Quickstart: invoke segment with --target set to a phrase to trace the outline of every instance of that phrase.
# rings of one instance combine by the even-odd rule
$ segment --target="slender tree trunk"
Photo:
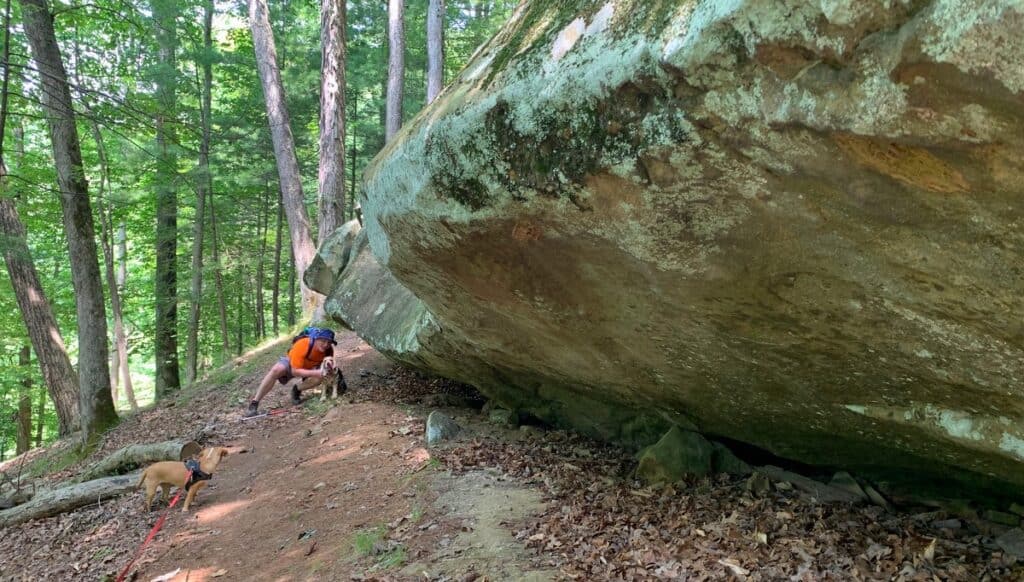
[[[323,0],[321,4],[321,43],[322,51],[320,137],[319,180],[319,218],[318,245],[322,245],[327,236],[343,223],[345,200],[345,111],[346,9],[344,0]]]
[[[442,90],[444,72],[443,68],[444,58],[444,44],[443,40],[444,18],[444,0],[429,0],[426,25],[427,45],[427,59],[428,63],[426,99],[428,103],[432,102]]]
[[[404,21],[404,0],[388,0],[388,36],[389,56],[386,115],[385,142],[389,142],[402,126],[404,85],[404,60],[405,44]]]
[[[156,321],[155,337],[156,395],[159,400],[180,389],[177,331],[177,167],[175,119],[177,78],[176,61],[177,38],[176,31],[177,3],[173,0],[153,0],[152,5],[159,64],[154,74],[158,109],[156,120],[156,137],[158,153],[155,184],[156,206],[156,262],[155,285]]]
[[[347,220],[351,220],[355,213],[356,174],[357,152],[357,135],[354,123],[353,128],[350,152],[350,185],[349,189],[350,203],[346,207],[348,214]],[[352,97],[352,120],[358,119],[358,94],[354,93]]]
[[[273,333],[275,337],[279,334],[280,306],[280,287],[282,242],[283,210],[280,192],[278,192],[277,209],[274,262],[274,272],[272,280],[272,317]]]
[[[296,325],[296,311],[295,307],[296,289],[296,273],[297,269],[293,268],[289,270],[289,284],[288,307],[288,316],[287,323],[290,329]],[[289,255],[291,264],[294,265],[295,261],[294,253],[290,249],[290,255]]]
[[[109,166],[99,124],[93,120],[91,126],[101,168],[100,186],[97,197],[98,213],[101,219],[100,230],[100,238],[113,318],[115,348],[111,355],[111,397],[116,405],[117,399],[117,376],[123,371],[125,393],[132,411],[138,411],[138,406],[135,397],[128,365],[127,340],[124,330],[121,295],[115,272],[114,253],[111,242],[112,234],[112,223],[110,206],[105,196],[109,190]],[[121,244],[127,244],[120,240]]]
[[[379,112],[380,127],[385,129],[385,139],[382,141],[378,150],[383,148],[383,146],[386,142],[387,113],[388,109],[388,87],[389,79],[385,76],[381,76],[381,98]],[[385,47],[388,40],[385,38]]]
[[[46,393],[43,391],[39,391],[39,396],[36,407],[35,443],[35,447],[40,447],[42,444],[43,428],[45,423],[46,401]]]
[[[123,386],[131,408],[134,412],[138,410],[138,406],[134,391],[133,382],[129,362],[129,347],[123,317],[123,301],[119,301],[119,310],[115,317],[115,338],[122,376]],[[117,230],[114,254],[117,270],[114,277],[115,285],[119,298],[123,298],[127,275],[127,240],[125,223],[121,222]],[[107,210],[108,226],[112,226],[109,208]]]
[[[19,367],[23,377],[19,384],[18,414],[16,448],[16,454],[20,455],[29,450],[31,443],[32,419],[32,410],[31,391],[32,387],[31,364],[31,349],[30,345],[23,345],[19,353]]]
[[[124,222],[120,222],[118,228],[116,237],[115,256],[115,261],[117,265],[116,282],[119,291],[123,294],[124,288],[126,284],[127,274],[127,245],[126,226]]]
[[[204,4],[203,36],[204,40],[204,51],[201,65],[203,76],[200,113],[201,117],[202,133],[196,179],[196,194],[197,202],[193,235],[191,297],[186,349],[186,383],[191,384],[196,380],[198,369],[198,338],[202,301],[203,267],[203,248],[206,192],[206,188],[210,181],[209,154],[211,131],[212,83],[212,24],[214,8],[213,0],[207,0]]]
[[[270,188],[266,188],[262,205],[257,212],[257,237],[259,241],[254,289],[254,316],[255,335],[258,341],[266,336],[263,290],[264,284],[264,261],[266,250],[266,239],[269,221]]]
[[[257,64],[263,88],[286,213],[288,220],[295,263],[296,275],[300,281],[311,261],[315,251],[310,233],[309,218],[305,207],[297,158],[279,70],[273,36],[270,26],[266,0],[249,0],[249,12]],[[301,282],[303,311],[312,311],[317,301],[316,295]]]
[[[221,335],[222,353],[223,360],[230,356],[229,332],[227,314],[227,305],[224,291],[223,278],[223,271],[218,246],[217,223],[212,188],[209,188],[209,208],[213,256],[214,262],[214,277],[218,308]]]
[[[81,424],[86,442],[93,442],[105,430],[116,423],[117,417],[110,394],[107,341],[107,328],[91,208],[83,168],[80,146],[66,73],[53,29],[53,21],[45,0],[22,0],[25,33],[29,40],[40,75],[43,108],[48,119],[61,198],[65,231],[68,244],[78,323],[79,363],[79,400]]]
[[[244,303],[245,274],[240,263],[237,284],[237,331],[236,354],[242,355],[244,347],[244,334],[243,330],[244,322],[244,315],[246,311]]]

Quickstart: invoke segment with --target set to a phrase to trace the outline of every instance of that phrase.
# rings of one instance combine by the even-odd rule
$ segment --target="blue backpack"
[[[316,339],[327,339],[333,345],[337,344],[334,331],[330,329],[310,326],[304,328],[299,334],[293,337],[292,346],[301,339],[305,338],[309,338],[309,345],[307,350],[306,357],[308,358],[313,348]]]

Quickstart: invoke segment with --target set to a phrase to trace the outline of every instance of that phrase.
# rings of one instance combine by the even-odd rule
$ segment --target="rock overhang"
[[[577,403],[604,404],[749,443],[796,460],[890,475],[911,471],[1018,489],[1024,484],[1021,382],[1024,377],[1021,260],[1024,165],[1016,155],[1024,140],[1019,32],[1022,9],[1018,2],[830,2],[735,2],[528,2],[433,105],[420,114],[368,169],[363,205],[372,252],[428,311],[452,356],[435,353],[434,366],[523,408],[570,424],[587,422]],[[610,414],[589,427],[600,436],[623,437],[602,423],[628,422]]]

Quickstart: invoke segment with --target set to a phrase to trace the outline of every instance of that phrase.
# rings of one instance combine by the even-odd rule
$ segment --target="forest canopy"
[[[161,362],[181,372],[180,379],[164,374],[161,398],[187,384],[193,363],[198,376],[267,339],[293,332],[304,320],[281,184],[247,3],[188,0],[61,2],[11,2],[6,15],[4,74],[6,85],[2,147],[4,200],[24,229],[22,246],[16,228],[4,230],[4,258],[33,266],[72,366],[87,378],[93,372],[78,370],[88,346],[78,341],[80,317],[67,231],[62,226],[61,186],[51,136],[48,90],[30,38],[31,9],[48,9],[69,88],[102,283],[110,393],[118,413],[155,401]],[[342,2],[345,20],[342,221],[353,218],[361,171],[384,145],[389,62],[389,5],[378,0]],[[303,0],[259,1],[267,8],[305,206],[316,243],[318,230],[318,166],[321,156],[322,4]],[[58,437],[58,415],[15,291],[11,276],[0,280],[0,390],[0,460]],[[412,117],[427,103],[428,47],[428,7],[440,8],[444,83],[456,76],[472,54],[508,18],[515,4],[512,0],[410,2],[403,8],[404,58],[398,113],[403,121]],[[199,239],[198,262],[192,256]],[[194,346],[185,345],[194,331]]]

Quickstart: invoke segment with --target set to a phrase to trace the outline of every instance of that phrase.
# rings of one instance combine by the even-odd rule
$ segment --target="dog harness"
[[[213,476],[211,474],[205,473],[200,470],[200,465],[198,460],[193,459],[185,462],[186,469],[190,471],[190,476],[184,488],[187,490],[198,481],[210,480]]]

